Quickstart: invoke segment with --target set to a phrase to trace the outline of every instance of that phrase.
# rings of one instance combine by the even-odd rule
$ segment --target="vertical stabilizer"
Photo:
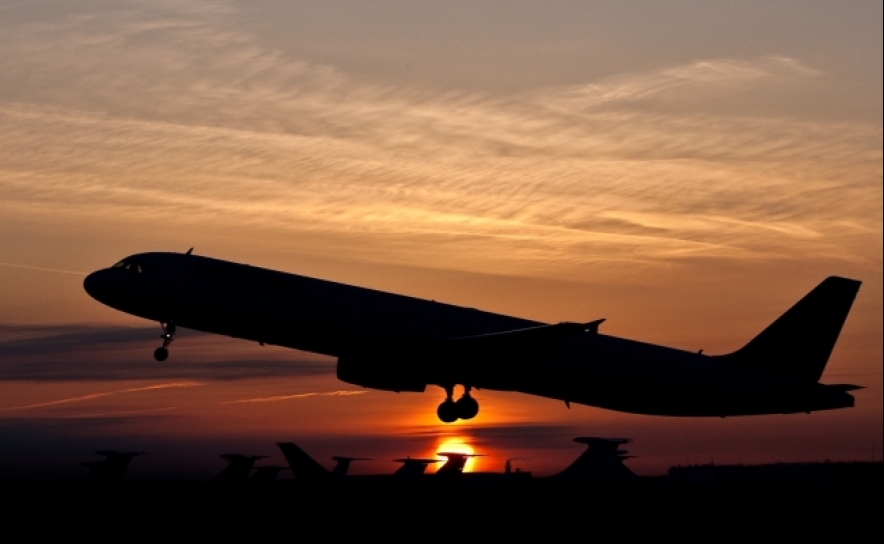
[[[551,477],[562,480],[586,482],[620,482],[632,480],[637,477],[629,468],[624,465],[624,461],[631,457],[621,446],[630,443],[630,438],[579,437],[574,439],[575,442],[587,445],[587,449],[566,469]]]
[[[320,480],[330,478],[332,475],[330,471],[321,465],[294,443],[277,443],[289,465],[295,479],[308,480]]]
[[[746,367],[781,376],[815,382],[819,380],[827,363],[860,286],[860,281],[834,276],[827,278],[746,345],[737,351],[721,357],[726,360]]]

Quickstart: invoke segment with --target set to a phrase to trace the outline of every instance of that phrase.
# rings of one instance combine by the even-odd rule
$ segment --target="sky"
[[[274,442],[295,441],[329,467],[332,454],[374,458],[353,468],[366,474],[393,471],[393,457],[431,455],[445,444],[462,443],[481,453],[474,470],[501,470],[507,457],[540,476],[561,469],[583,449],[570,438],[587,435],[632,437],[630,468],[641,474],[661,474],[675,464],[880,459],[882,447],[882,118],[882,7],[880,2],[552,1],[184,1],[34,1],[0,3],[0,477],[82,478],[95,449],[143,450],[130,469],[131,478],[205,479],[222,469],[221,453],[269,454],[268,463],[283,463]],[[333,358],[187,331],[180,333],[168,362],[156,363],[159,326],[103,307],[81,290],[84,274],[143,251],[187,251],[199,254],[549,322],[607,319],[601,332],[711,354],[739,348],[829,274],[864,282],[821,381],[864,385],[852,409],[798,415],[698,420],[631,415],[511,393],[477,392],[482,411],[475,421],[443,426],[434,415],[444,393],[398,394],[356,388],[335,379]]]

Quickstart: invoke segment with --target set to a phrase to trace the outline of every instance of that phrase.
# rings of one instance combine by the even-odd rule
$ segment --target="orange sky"
[[[882,446],[882,9],[877,2],[817,3],[593,3],[554,2],[541,11],[531,3],[354,3],[209,2],[188,0],[75,6],[55,1],[0,5],[0,289],[0,439],[14,447],[0,454],[0,471],[74,475],[95,448],[131,448],[152,453],[133,463],[133,474],[205,477],[223,465],[218,454],[231,452],[279,455],[272,443],[292,439],[325,460],[335,453],[374,457],[355,471],[392,471],[388,458],[429,455],[447,438],[466,439],[482,454],[475,468],[500,471],[507,457],[525,457],[523,469],[547,474],[563,467],[582,450],[569,439],[577,435],[632,436],[630,467],[650,475],[677,463],[880,458]],[[717,354],[739,347],[825,277],[836,273],[864,282],[822,381],[861,384],[856,408],[812,415],[699,420],[626,415],[521,395],[479,392],[482,410],[476,422],[445,427],[434,420],[440,389],[420,395],[362,391],[356,395],[329,395],[354,388],[334,380],[334,362],[317,356],[196,334],[183,335],[165,364],[151,360],[159,328],[101,306],[82,292],[82,275],[135,252],[192,248],[200,254],[551,322],[605,318],[604,333]]]

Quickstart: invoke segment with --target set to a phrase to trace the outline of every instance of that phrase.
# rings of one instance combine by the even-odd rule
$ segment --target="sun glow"
[[[441,453],[450,452],[472,455],[476,454],[474,448],[466,443],[464,438],[450,438],[446,437],[440,439],[439,443],[436,449],[436,458],[443,462],[448,459],[437,454]],[[464,467],[464,472],[471,472],[477,462],[475,457],[469,457]],[[438,463],[437,468],[443,465]]]

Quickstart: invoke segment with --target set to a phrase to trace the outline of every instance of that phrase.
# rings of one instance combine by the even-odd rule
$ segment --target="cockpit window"
[[[115,264],[112,268],[121,268],[130,271],[138,273],[142,273],[142,268],[140,264],[135,263],[128,261],[124,260]]]

